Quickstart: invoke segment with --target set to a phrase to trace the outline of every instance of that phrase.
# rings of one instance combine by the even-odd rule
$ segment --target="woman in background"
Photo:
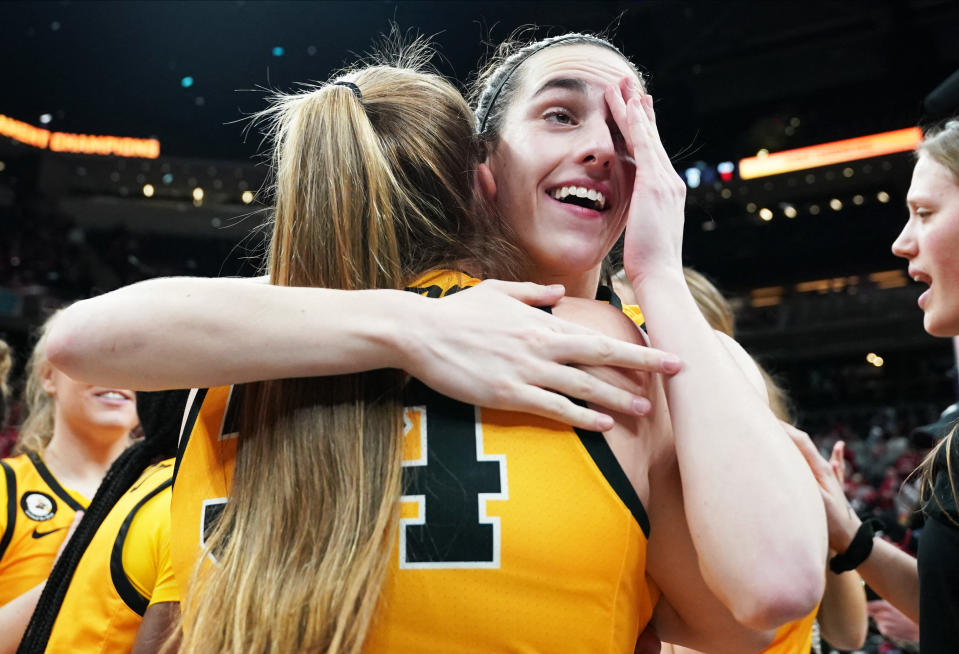
[[[111,464],[131,442],[131,432],[138,424],[134,392],[124,389],[113,389],[79,383],[53,367],[45,357],[46,335],[56,315],[43,324],[40,337],[28,362],[25,394],[26,417],[20,428],[14,456],[0,461],[3,477],[0,481],[0,574],[0,611],[17,614],[19,627],[0,632],[5,648],[15,647],[76,515],[85,509]]]
[[[877,593],[919,626],[919,646],[923,654],[954,652],[959,641],[959,504],[957,500],[959,441],[954,427],[928,455],[919,468],[926,520],[919,543],[918,558],[914,558],[883,539],[874,537],[870,523],[863,523],[849,505],[833,471],[806,434],[794,433],[793,437],[819,481],[827,509],[831,550],[841,553],[830,562],[833,569],[855,569]],[[917,300],[924,313],[924,328],[931,336],[959,337],[959,215],[959,121],[954,120],[927,131],[916,152],[917,160],[907,197],[908,221],[891,247],[894,254],[908,260],[908,274],[913,280],[930,286]]]

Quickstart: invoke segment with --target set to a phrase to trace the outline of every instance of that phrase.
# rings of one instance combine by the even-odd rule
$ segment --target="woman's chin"
[[[959,315],[950,320],[944,320],[933,312],[925,312],[923,323],[926,332],[932,336],[945,338],[959,336]]]

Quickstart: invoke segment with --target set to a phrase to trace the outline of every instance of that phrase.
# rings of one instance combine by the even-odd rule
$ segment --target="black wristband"
[[[832,572],[838,574],[855,569],[869,557],[873,548],[874,533],[873,524],[882,527],[881,522],[871,517],[861,524],[845,552],[836,555],[829,561],[829,567]]]

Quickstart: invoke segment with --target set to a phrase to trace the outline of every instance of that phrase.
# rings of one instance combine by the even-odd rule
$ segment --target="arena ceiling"
[[[711,165],[752,155],[762,148],[775,151],[901,128],[941,117],[923,107],[923,99],[959,67],[959,4],[953,0],[808,0],[800,2],[745,1],[513,2],[6,2],[0,9],[0,113],[36,126],[66,132],[158,138],[164,157],[251,161],[260,145],[255,133],[244,139],[244,117],[264,107],[265,89],[292,90],[298,82],[322,80],[363,51],[394,22],[401,29],[434,36],[441,71],[465,84],[488,48],[522,25],[538,24],[547,32],[614,30],[614,39],[648,75],[664,140],[680,171],[699,160]],[[686,238],[688,259],[731,288],[745,289],[757,285],[902,267],[887,250],[902,221],[902,202],[910,163],[904,158],[883,176],[852,180],[859,187],[838,190],[826,171],[798,195],[780,180],[737,189],[727,204],[692,191]],[[770,200],[820,205],[837,192],[864,194],[868,201],[856,209],[764,224],[748,208],[758,193]],[[882,207],[867,199],[887,190],[893,200]]]
[[[750,155],[763,146],[773,150],[907,126],[923,118],[921,99],[959,66],[959,4],[948,0],[809,0],[801,2],[681,1],[650,0],[638,2],[4,2],[0,44],[0,113],[39,126],[40,115],[50,114],[50,130],[160,138],[164,155],[245,159],[257,151],[256,139],[243,140],[241,118],[263,106],[263,88],[290,89],[298,82],[324,79],[394,23],[433,36],[442,54],[441,70],[465,82],[490,43],[500,41],[519,25],[538,24],[554,31],[615,29],[615,40],[649,74],[668,148],[678,155],[716,161]],[[801,118],[801,125],[786,136],[784,126],[791,117]]]

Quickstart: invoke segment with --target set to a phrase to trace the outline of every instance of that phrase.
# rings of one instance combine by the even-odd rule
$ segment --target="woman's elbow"
[[[822,563],[807,571],[804,566],[798,565],[788,566],[772,573],[757,573],[755,587],[731,609],[735,619],[748,628],[761,631],[777,628],[783,624],[801,619],[816,609],[823,595],[825,582]]]
[[[72,377],[81,378],[84,370],[83,365],[90,353],[92,345],[85,342],[84,334],[89,334],[92,329],[84,327],[84,312],[82,308],[75,304],[64,309],[59,313],[48,327],[45,336],[45,355],[50,364]]]

